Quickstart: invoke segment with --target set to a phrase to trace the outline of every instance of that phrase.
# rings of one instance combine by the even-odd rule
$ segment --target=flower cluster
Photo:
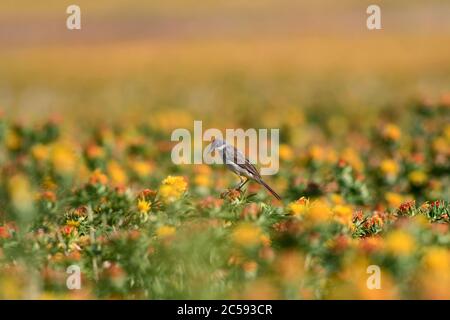
[[[342,116],[314,124],[314,112],[302,114],[296,108],[286,117],[276,114],[260,116],[283,128],[279,174],[265,180],[284,197],[279,202],[256,183],[249,183],[245,191],[225,190],[236,183],[233,175],[220,168],[202,165],[174,166],[170,160],[171,144],[167,142],[167,131],[178,121],[190,122],[181,114],[155,115],[151,123],[107,126],[90,124],[84,132],[70,132],[65,123],[51,121],[33,126],[0,117],[0,298],[124,298],[149,299],[172,298],[246,298],[331,299],[335,298],[382,299],[450,299],[450,205],[449,200],[450,140],[449,109],[446,104],[430,106],[419,103],[405,111],[404,122],[395,123],[379,114],[375,121],[357,122],[351,127]],[[79,265],[82,276],[81,290],[67,290],[67,267]],[[367,284],[369,266],[379,266],[381,289],[370,288]],[[338,136],[331,135],[329,125]]]

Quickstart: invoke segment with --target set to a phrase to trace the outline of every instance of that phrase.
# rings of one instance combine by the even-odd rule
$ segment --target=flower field
[[[450,32],[449,5],[439,0],[381,1],[383,30],[366,30],[366,7],[358,0],[332,1],[265,0],[256,2],[220,0],[203,2],[183,0],[141,2],[137,0],[77,1],[82,13],[81,31],[65,29],[66,8],[55,1],[0,1],[0,299],[450,299]],[[203,121],[203,129],[280,129],[279,173],[263,178],[283,199],[279,201],[253,181],[240,192],[230,189],[239,182],[236,176],[221,165],[175,165],[171,158],[173,130],[183,128],[192,131],[195,120]],[[80,288],[69,287],[74,276],[80,271]]]
[[[245,192],[222,192],[235,183],[233,175],[221,168],[203,165],[174,167],[170,162],[170,148],[158,124],[108,127],[94,126],[83,141],[63,136],[63,125],[54,120],[27,126],[1,118],[1,152],[0,297],[5,298],[127,298],[148,299],[171,298],[318,299],[350,298],[365,299],[398,299],[405,298],[450,299],[449,166],[450,147],[449,104],[445,97],[435,105],[419,103],[409,109],[412,126],[406,127],[379,119],[365,132],[345,132],[355,143],[340,149],[329,143],[307,144],[305,148],[291,147],[298,128],[296,123],[284,122],[283,131],[288,134],[280,148],[280,172],[269,180],[284,198],[280,203],[253,183]],[[83,283],[80,290],[68,290],[66,286],[66,269],[71,265],[80,266]],[[372,290],[367,287],[369,265],[379,266],[381,271],[381,288]]]

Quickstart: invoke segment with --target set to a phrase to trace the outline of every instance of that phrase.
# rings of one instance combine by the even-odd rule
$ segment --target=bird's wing
[[[229,145],[228,144],[224,151],[226,153],[225,157],[243,169],[249,172],[256,178],[260,178],[260,175],[258,171],[254,165],[250,163],[248,159],[238,150],[233,146]]]

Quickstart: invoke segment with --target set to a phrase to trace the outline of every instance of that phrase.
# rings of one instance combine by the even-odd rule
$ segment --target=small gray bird
[[[227,167],[236,174],[238,175],[241,181],[240,182],[236,189],[240,191],[243,186],[251,179],[264,186],[273,196],[279,200],[282,198],[268,185],[263,181],[260,174],[253,164],[251,164],[247,158],[233,146],[228,144],[224,141],[219,139],[213,139],[209,149],[209,152],[216,150],[218,151]],[[247,179],[242,178],[246,177]]]

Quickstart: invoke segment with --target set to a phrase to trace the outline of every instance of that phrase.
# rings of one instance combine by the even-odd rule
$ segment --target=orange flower
[[[290,161],[294,158],[294,154],[293,151],[290,146],[289,146],[285,144],[281,144],[279,147],[279,155],[281,159],[286,161]]]
[[[90,144],[86,149],[86,154],[88,158],[93,159],[103,158],[105,154],[103,148],[95,144]]]
[[[49,150],[48,146],[41,144],[37,144],[32,147],[31,152],[32,156],[38,161],[43,161],[47,159],[49,155]]]
[[[95,184],[99,184],[106,185],[108,182],[108,177],[104,174],[102,173],[100,169],[96,169],[91,175],[89,179],[89,183],[95,185]]]
[[[56,196],[54,192],[50,191],[45,191],[40,194],[40,199],[43,199],[51,202],[55,202],[56,200]]]
[[[385,139],[393,141],[398,141],[401,137],[401,132],[398,126],[395,125],[391,123],[386,125],[385,125],[382,130],[382,135]]]

